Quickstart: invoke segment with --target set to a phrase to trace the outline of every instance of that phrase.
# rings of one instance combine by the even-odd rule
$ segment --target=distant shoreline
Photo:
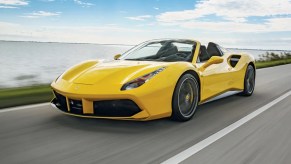
[[[21,42],[36,43],[49,43],[64,44],[86,44],[97,45],[112,46],[134,46],[136,45],[122,44],[110,44],[94,43],[81,43],[75,42],[77,43],[69,42],[50,42],[34,41],[23,41],[7,40],[0,40],[0,42]]]
[[[114,44],[98,43],[82,43],[74,42],[76,43],[72,42],[53,42],[37,41],[24,41],[8,40],[0,40],[0,42],[22,42],[39,43],[48,43],[65,44],[85,44],[96,45],[113,46],[134,46],[136,45],[124,44]],[[286,51],[291,52],[291,50],[287,50],[273,49],[260,49],[244,48],[233,48],[230,47],[226,49],[237,50],[251,50],[268,51]]]

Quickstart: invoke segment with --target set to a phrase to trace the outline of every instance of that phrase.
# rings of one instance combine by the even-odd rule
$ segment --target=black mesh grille
[[[109,100],[107,101],[94,101],[94,114],[95,116],[114,117],[129,117],[134,115],[141,111],[140,109],[133,101],[129,100]]]
[[[54,92],[54,93],[56,97],[57,102],[56,100],[56,106],[61,110],[67,112],[68,111],[67,108],[68,110],[67,106],[66,97],[61,95],[62,94],[60,94],[56,92]]]
[[[76,114],[83,114],[83,108],[82,101],[80,100],[75,100],[69,99],[70,112]]]

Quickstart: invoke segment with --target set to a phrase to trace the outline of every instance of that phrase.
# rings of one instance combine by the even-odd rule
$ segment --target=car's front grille
[[[130,117],[140,112],[141,112],[141,110],[136,103],[131,100],[113,100],[97,101],[93,101],[91,105],[93,106],[93,113],[83,113],[83,104],[82,100],[77,100],[69,98],[67,98],[64,96],[54,91],[55,97],[56,97],[52,102],[57,108],[65,112],[80,115],[92,116],[103,117]],[[68,104],[67,102],[68,99]]]
[[[129,117],[134,115],[141,111],[140,109],[133,101],[129,100],[109,100],[105,101],[94,101],[93,104],[94,114],[95,116],[112,117]]]
[[[76,114],[83,114],[83,107],[82,102],[81,100],[77,100],[69,99],[70,112]]]
[[[56,97],[57,102],[56,103],[55,105],[61,110],[67,112],[68,110],[66,99],[66,97],[56,92],[54,92],[54,93]]]

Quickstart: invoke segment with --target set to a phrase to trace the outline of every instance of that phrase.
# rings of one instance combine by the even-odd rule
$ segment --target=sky
[[[265,49],[276,49],[291,50],[291,0],[0,0],[0,40],[30,41],[53,42],[88,43],[115,44],[137,44],[146,40],[162,38],[175,38],[192,39],[200,41],[204,44],[210,41],[215,42],[225,47],[238,48]]]

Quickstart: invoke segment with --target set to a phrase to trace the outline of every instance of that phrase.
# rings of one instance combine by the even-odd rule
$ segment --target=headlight
[[[139,87],[150,80],[153,77],[165,69],[167,67],[163,67],[161,68],[160,68],[150,73],[143,76],[137,78],[129,82],[128,82],[122,86],[121,90],[129,90]]]

